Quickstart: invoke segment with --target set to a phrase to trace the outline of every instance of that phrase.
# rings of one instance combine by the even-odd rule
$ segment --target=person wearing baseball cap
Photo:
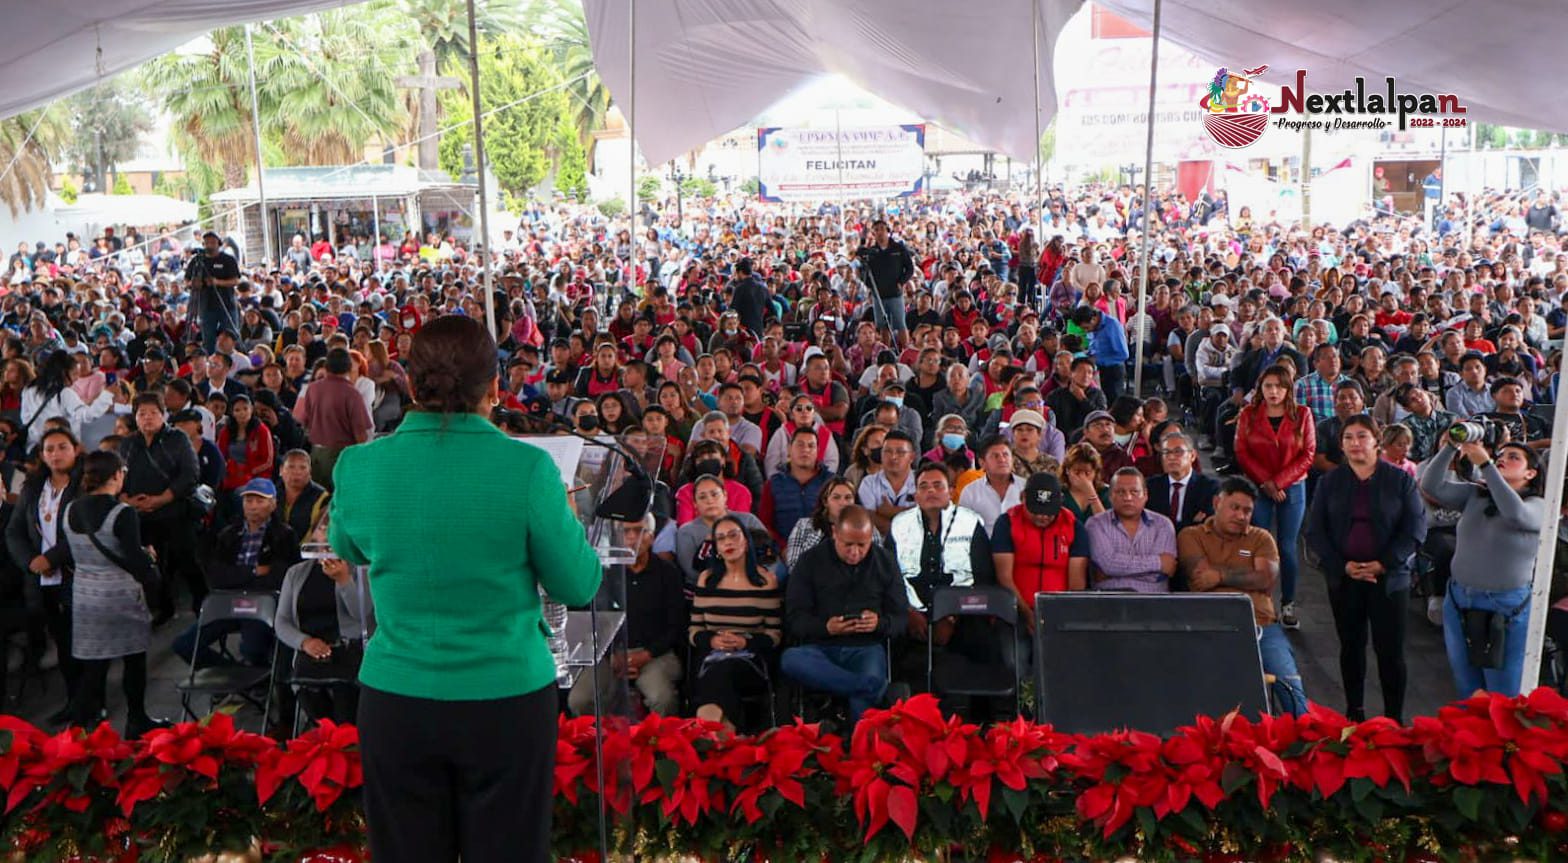
[[[286,570],[300,559],[299,540],[289,526],[277,516],[277,492],[272,480],[254,477],[238,489],[243,516],[217,533],[200,561],[208,586],[214,590],[279,591]],[[198,629],[195,622],[172,641],[172,651],[189,663],[195,656],[196,668],[224,666],[227,660],[213,646],[235,632],[240,634],[240,659],[251,667],[267,667],[273,660],[273,631],[270,625],[257,621],[222,620],[210,622]]]
[[[1034,599],[1037,593],[1085,589],[1085,583],[1072,583],[1069,574],[1071,553],[1077,534],[1077,523],[1072,511],[1064,507],[1066,494],[1057,475],[1038,472],[1027,479],[1018,502],[998,518],[990,535],[998,583],[1013,590],[1017,597],[1023,626],[1019,634],[1024,637],[1035,630]],[[1021,639],[1021,657],[1028,655],[1031,638]]]
[[[1098,410],[1090,413],[1085,420],[1082,441],[1092,445],[1100,456],[1102,471],[1102,481],[1109,484],[1113,475],[1122,468],[1136,466],[1135,459],[1115,441],[1116,422],[1113,415],[1107,410]]]

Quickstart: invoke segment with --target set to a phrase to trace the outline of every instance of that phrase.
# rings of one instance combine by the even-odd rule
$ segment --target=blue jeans
[[[238,313],[224,301],[207,296],[201,306],[200,329],[203,353],[209,355],[215,351],[217,334],[224,327],[231,328],[237,335],[239,326]]]
[[[885,298],[873,296],[871,302],[875,324],[880,329],[887,329],[893,332],[907,331],[906,312],[903,297]]]
[[[1260,492],[1255,504],[1253,524],[1269,531],[1275,537],[1280,555],[1281,599],[1284,604],[1293,602],[1296,588],[1299,566],[1298,542],[1306,507],[1305,483],[1299,481],[1285,490],[1286,500],[1278,503]]]
[[[270,665],[273,647],[273,631],[263,622],[245,620],[220,620],[205,624],[198,635],[197,625],[193,624],[174,639],[171,646],[174,653],[188,662],[199,651],[197,668],[227,665],[224,657],[214,646],[237,632],[240,636],[239,654],[244,663],[256,667],[265,667]]]
[[[1485,591],[1468,587],[1456,579],[1449,582],[1443,608],[1445,645],[1459,697],[1464,699],[1480,689],[1512,697],[1519,694],[1520,674],[1523,666],[1530,609],[1527,600],[1533,587],[1529,584],[1506,591]],[[1507,621],[1503,665],[1498,668],[1481,669],[1470,663],[1464,636],[1462,611],[1480,609],[1507,614],[1518,609]]]
[[[1307,712],[1308,702],[1292,648],[1282,628],[1277,624],[1271,624],[1260,631],[1258,643],[1264,672],[1276,677],[1271,689],[1277,710],[1299,716]]]
[[[783,674],[805,687],[848,699],[851,721],[857,721],[864,712],[874,706],[884,696],[888,678],[888,662],[883,645],[849,646],[825,644],[812,644],[785,649],[779,664]]]

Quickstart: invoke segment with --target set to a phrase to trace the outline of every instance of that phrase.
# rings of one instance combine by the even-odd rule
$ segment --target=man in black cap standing
[[[190,307],[191,318],[200,324],[203,353],[210,354],[215,351],[218,331],[223,327],[238,328],[238,316],[235,303],[235,289],[240,279],[239,264],[233,256],[221,250],[221,239],[215,232],[209,231],[203,235],[203,252],[192,257],[185,273],[191,296]]]

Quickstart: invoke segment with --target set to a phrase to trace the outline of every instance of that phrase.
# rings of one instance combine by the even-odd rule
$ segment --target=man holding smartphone
[[[907,601],[897,566],[887,551],[874,543],[875,534],[868,510],[851,504],[842,511],[829,539],[806,551],[797,562],[786,588],[786,627],[799,645],[785,650],[780,658],[783,673],[806,688],[847,698],[851,723],[884,698],[889,678],[885,640],[903,633],[908,617]]]

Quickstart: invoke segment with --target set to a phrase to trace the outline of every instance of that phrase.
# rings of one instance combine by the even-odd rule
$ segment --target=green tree
[[[157,95],[162,108],[173,120],[171,133],[175,147],[187,166],[200,161],[218,168],[228,187],[244,186],[247,166],[254,164],[256,155],[252,129],[248,74],[249,68],[243,27],[229,27],[211,31],[205,51],[191,54],[172,53],[153,59],[142,68],[143,85]],[[262,46],[257,44],[259,65]]]
[[[142,96],[126,85],[124,79],[116,78],[75,94],[67,100],[66,107],[70,114],[71,140],[66,152],[69,162],[85,176],[92,178],[94,189],[100,192],[106,191],[109,186],[108,176],[117,164],[134,158],[142,135],[152,129],[152,116]]]
[[[350,164],[361,160],[365,146],[373,139],[394,140],[404,125],[404,108],[394,81],[402,53],[410,46],[397,40],[398,28],[391,26],[385,10],[352,9],[332,11],[260,26],[254,35],[266,30],[267,39],[256,44],[258,92],[266,95],[262,110],[265,133],[276,139],[289,163],[313,165]]]
[[[418,140],[418,165],[429,170],[435,168],[438,160],[438,131],[446,102],[438,98],[438,90],[426,85],[426,79],[434,78],[438,70],[448,70],[446,75],[467,80],[468,38],[466,0],[384,0],[372,9],[390,11],[402,22],[405,32],[413,43],[419,79],[404,79],[411,87],[407,101],[410,137]],[[520,31],[523,27],[522,0],[490,0],[476,4],[476,28],[482,39]]]
[[[10,165],[8,170],[0,169],[5,175],[0,181],[0,201],[4,202],[14,217],[43,205],[52,183],[51,163],[63,153],[65,143],[69,136],[69,122],[63,111],[52,107],[31,111],[0,120],[0,165]]]
[[[77,186],[69,177],[64,177],[62,181],[58,194],[62,201],[69,205],[73,205],[77,203],[79,195],[79,190]]]
[[[696,198],[714,198],[717,194],[717,188],[715,183],[705,177],[686,177],[681,184],[681,188],[684,195]]]
[[[116,173],[114,179],[112,187],[112,194],[117,195],[132,195],[136,193],[125,174]]]
[[[624,200],[620,198],[613,198],[599,202],[597,206],[602,215],[612,219],[618,216],[624,212],[626,206]]]
[[[756,177],[750,177],[741,184],[741,191],[746,195],[756,197],[760,192],[760,180]]]
[[[504,36],[491,40],[481,40],[479,59],[482,110],[491,111],[484,119],[486,160],[501,186],[513,195],[521,195],[539,184],[556,164],[561,148],[562,121],[567,115],[566,95],[559,90],[548,92],[559,84],[559,77],[550,65],[544,52],[529,40],[518,36]],[[471,98],[465,89],[441,93],[442,112],[457,126],[443,134],[439,150],[439,166],[455,178],[463,173],[463,147],[473,142]]]
[[[662,183],[657,176],[645,174],[638,179],[637,186],[637,200],[646,202],[655,200],[660,195]]]
[[[563,114],[559,119],[554,147],[556,172],[555,187],[563,193],[573,196],[579,201],[586,200],[588,194],[586,154],[569,114]]]
[[[594,162],[596,143],[593,133],[603,127],[610,103],[609,91],[599,76],[594,62],[581,0],[535,0],[529,8],[526,20],[531,31],[551,53],[561,78],[566,81],[576,133],[590,169]]]

